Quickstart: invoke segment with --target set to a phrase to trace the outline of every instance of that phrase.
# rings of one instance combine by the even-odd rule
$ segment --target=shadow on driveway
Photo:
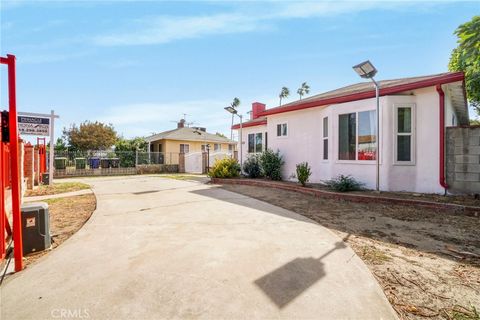
[[[276,269],[253,282],[276,304],[278,308],[282,309],[293,300],[326,275],[324,269],[324,265],[321,260],[336,250],[343,249],[347,247],[345,243],[350,235],[348,235],[341,241],[337,242],[333,248],[318,258],[309,257],[307,258],[297,258]]]

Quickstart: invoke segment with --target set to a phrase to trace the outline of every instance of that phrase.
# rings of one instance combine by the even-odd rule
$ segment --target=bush
[[[330,188],[336,191],[340,192],[344,192],[362,190],[364,184],[355,180],[354,178],[349,175],[345,176],[346,175],[339,175],[339,176],[333,179],[326,181],[325,184]]]
[[[309,178],[311,175],[312,174],[310,166],[309,167],[308,162],[303,162],[296,165],[296,176],[298,180],[301,184],[303,186],[305,186],[309,179]]]
[[[263,176],[262,170],[260,162],[260,158],[259,155],[253,154],[252,154],[244,161],[243,166],[243,170],[249,178],[258,178]]]
[[[225,158],[220,160],[216,160],[214,164],[209,171],[208,176],[212,178],[231,178],[238,177],[240,173],[240,166],[236,160],[232,158]]]
[[[261,167],[263,171],[264,176],[272,180],[282,180],[281,173],[281,168],[284,163],[283,158],[280,154],[279,151],[275,152],[270,149],[266,149],[260,156],[260,161]]]

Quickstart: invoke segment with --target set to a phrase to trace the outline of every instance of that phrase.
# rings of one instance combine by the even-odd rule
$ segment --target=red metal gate
[[[4,64],[7,66],[8,78],[8,103],[9,107],[8,114],[8,123],[2,123],[3,126],[8,124],[8,131],[9,141],[4,143],[2,138],[0,154],[0,171],[3,175],[0,179],[0,233],[2,236],[0,240],[0,262],[5,258],[6,250],[6,239],[9,235],[13,236],[15,271],[17,272],[23,269],[23,257],[22,234],[20,205],[21,197],[21,180],[19,166],[19,148],[18,125],[16,102],[16,80],[15,61],[16,59],[14,55],[7,55],[7,57],[0,57],[0,64]],[[7,217],[5,205],[6,196],[6,192],[11,192],[11,201],[13,230],[11,230]]]

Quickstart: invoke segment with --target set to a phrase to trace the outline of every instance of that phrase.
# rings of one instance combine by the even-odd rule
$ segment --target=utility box
[[[35,252],[41,251],[50,248],[51,244],[49,215],[48,204],[43,202],[24,203],[21,208],[22,222],[22,231],[23,253],[24,255]]]

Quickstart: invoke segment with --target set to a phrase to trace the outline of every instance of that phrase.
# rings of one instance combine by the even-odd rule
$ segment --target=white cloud
[[[140,136],[144,136],[159,132],[176,128],[176,122],[183,117],[183,113],[187,114],[186,118],[188,122],[192,122],[192,126],[206,127],[209,132],[221,132],[225,134],[229,134],[230,115],[222,108],[226,105],[225,101],[205,100],[197,101],[183,101],[171,103],[139,103],[117,106],[113,106],[107,109],[101,114],[98,115],[98,121],[113,124],[119,133],[127,137]]]
[[[403,8],[409,4],[405,1],[399,2],[386,1],[382,2],[339,1],[315,2],[292,2],[273,1],[265,3],[262,7],[255,7],[243,6],[234,13],[225,13],[197,16],[148,16],[139,21],[120,30],[95,36],[92,41],[99,46],[121,46],[142,45],[163,44],[178,40],[203,37],[209,35],[229,34],[250,32],[272,27],[280,20],[299,19],[332,16],[349,13],[369,10],[377,8],[388,9]]]
[[[237,14],[216,14],[218,15],[187,17],[173,17],[163,16],[152,18],[146,23],[140,23],[140,26],[135,32],[117,33],[106,35],[101,35],[94,38],[94,43],[104,46],[139,45],[161,44],[181,39],[194,38],[210,34],[221,34],[243,32],[253,31],[256,27],[257,22],[253,19]]]

